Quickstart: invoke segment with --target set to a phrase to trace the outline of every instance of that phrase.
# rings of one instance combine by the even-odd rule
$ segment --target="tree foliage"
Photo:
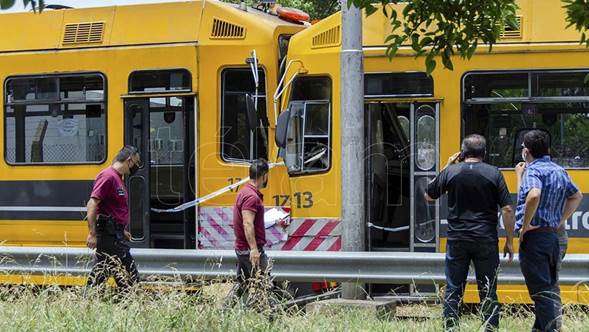
[[[277,0],[277,3],[281,5],[281,6],[297,8],[306,12],[309,14],[312,20],[321,19],[326,17],[336,12],[340,9],[340,0]],[[247,0],[248,5],[253,5],[259,1],[253,0]],[[234,3],[238,3],[242,0],[226,0],[226,2]]]
[[[581,43],[589,47],[589,38],[587,38],[587,32],[589,29],[589,0],[562,0],[565,8],[567,12],[567,16],[566,21],[568,24],[567,28],[573,26],[581,33]]]
[[[395,7],[386,5],[401,3],[401,0],[380,0],[376,3],[382,5],[381,9],[390,22],[391,32],[385,41],[387,45],[386,54],[392,59],[402,45],[410,45],[416,56],[425,56],[426,71],[430,73],[437,67],[436,57],[440,56],[444,67],[453,70],[452,56],[457,55],[463,58],[470,59],[481,42],[489,45],[489,51],[496,42],[506,24],[517,29],[516,12],[517,6],[514,0],[415,0],[404,3],[404,7]],[[368,16],[379,10],[374,0],[348,0],[348,6],[354,5],[365,10]]]
[[[44,0],[22,0],[24,7],[27,8],[30,4],[30,6],[33,10],[34,11],[41,11],[44,7]],[[16,0],[0,0],[0,8],[1,10],[5,10],[10,8],[14,6],[16,2]]]

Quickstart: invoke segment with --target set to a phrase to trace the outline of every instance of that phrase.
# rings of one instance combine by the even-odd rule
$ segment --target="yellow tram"
[[[424,188],[454,152],[459,151],[461,138],[472,133],[483,134],[488,140],[487,162],[501,168],[511,192],[517,193],[514,166],[520,159],[520,147],[523,134],[532,127],[550,132],[553,158],[567,169],[570,175],[585,193],[589,190],[589,86],[585,79],[589,73],[589,50],[579,43],[579,32],[565,28],[565,13],[560,1],[520,0],[517,16],[518,29],[506,28],[499,42],[490,52],[482,44],[471,60],[453,57],[454,71],[437,69],[431,76],[426,75],[423,58],[416,58],[410,47],[402,47],[391,62],[386,55],[384,41],[390,31],[389,20],[379,11],[363,20],[364,80],[366,144],[367,243],[369,251],[444,252],[446,239],[446,202],[428,203],[423,197]],[[287,60],[290,65],[286,80],[291,81],[283,107],[284,123],[289,123],[282,154],[290,175],[293,220],[300,220],[301,234],[306,230],[319,230],[327,241],[333,237],[335,242],[341,240],[341,190],[353,190],[341,187],[340,114],[345,111],[341,108],[340,93],[341,14],[337,13],[292,37]],[[568,253],[587,253],[589,249],[589,200],[586,198],[567,224],[570,239]],[[530,302],[526,289],[522,286],[499,286],[499,298],[505,302]],[[586,286],[562,287],[564,301],[587,303],[589,299]],[[325,250],[310,241],[299,247],[300,241],[292,245],[302,250]],[[465,301],[478,301],[477,289],[469,286]],[[373,285],[371,289],[376,294],[390,294],[391,288]],[[408,287],[393,288],[395,293],[414,293],[421,290]]]
[[[132,246],[148,248],[231,248],[227,231],[237,188],[190,208],[177,212],[165,210],[207,195],[248,177],[248,161],[257,158],[276,159],[277,151],[272,142],[275,125],[273,95],[278,84],[290,37],[306,27],[258,10],[212,0],[79,9],[46,10],[42,14],[22,13],[0,15],[0,28],[7,32],[0,42],[0,78],[3,88],[0,146],[0,244],[10,246],[85,246],[87,231],[85,208],[95,175],[110,164],[116,152],[126,143],[139,147],[145,165],[127,181],[129,187]],[[272,171],[265,205],[272,206],[272,196],[289,195],[286,169],[278,165]]]

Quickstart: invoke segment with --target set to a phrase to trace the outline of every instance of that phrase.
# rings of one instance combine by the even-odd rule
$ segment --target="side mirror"
[[[277,146],[281,148],[285,148],[286,147],[288,128],[290,117],[290,110],[284,112],[279,115],[278,120],[276,127],[275,141]]]
[[[246,100],[246,115],[247,123],[249,127],[250,131],[254,131],[259,125],[259,119],[257,113],[254,98],[249,94],[245,94]]]

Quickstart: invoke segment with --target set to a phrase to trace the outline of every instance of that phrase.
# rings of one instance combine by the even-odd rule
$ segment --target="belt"
[[[112,217],[108,216],[99,215],[96,222],[97,231],[101,233],[105,232],[108,233],[119,232],[123,232],[125,228],[125,225],[120,224],[115,221]]]
[[[242,250],[235,249],[236,254],[239,255],[249,255],[250,253],[250,249]],[[261,255],[265,253],[264,248],[264,246],[258,246],[258,250]]]
[[[557,229],[552,227],[541,227],[525,232],[528,233],[552,233],[556,234],[557,233]]]

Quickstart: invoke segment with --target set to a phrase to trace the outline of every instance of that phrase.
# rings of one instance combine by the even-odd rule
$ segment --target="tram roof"
[[[0,31],[4,31],[0,40],[0,52],[62,49],[178,43],[191,43],[221,45],[228,45],[238,43],[259,45],[274,42],[273,38],[279,33],[294,33],[302,29],[301,25],[292,24],[276,17],[251,8],[246,11],[240,10],[238,6],[215,0],[196,0],[181,2],[158,3],[73,9],[47,10],[38,15],[32,12],[0,14]]]

